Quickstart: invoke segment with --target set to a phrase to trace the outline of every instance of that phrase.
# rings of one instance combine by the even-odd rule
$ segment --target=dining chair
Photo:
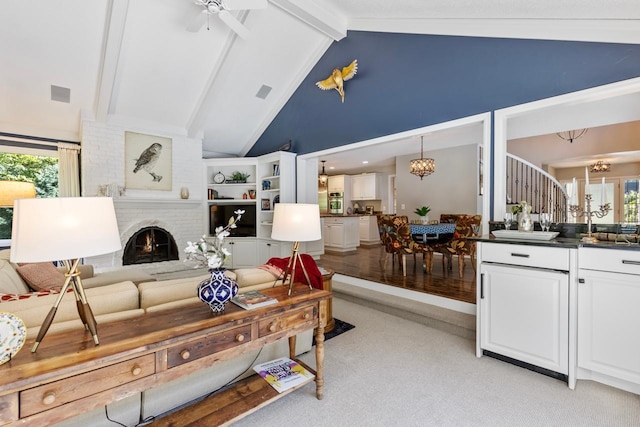
[[[393,220],[396,215],[388,214],[377,214],[377,222],[381,240],[384,251],[385,251],[381,257],[380,261],[385,263],[382,265],[385,266],[389,255],[393,256],[392,257],[392,266],[395,261],[395,256],[387,230],[393,226]]]
[[[448,258],[449,266],[451,270],[452,256],[458,255],[458,263],[459,277],[463,279],[465,255],[469,255],[474,271],[476,270],[475,254],[476,246],[476,242],[468,239],[473,236],[473,225],[481,225],[482,215],[468,215],[464,214],[457,217],[455,231],[453,237],[450,241],[438,246],[434,249],[443,254],[443,262],[445,257]]]
[[[389,247],[389,251],[385,259],[384,265],[386,266],[386,262],[389,252],[399,256],[404,277],[406,275],[406,255],[413,255],[415,264],[417,254],[423,254],[426,268],[431,262],[430,256],[433,252],[429,247],[414,241],[412,237],[409,222],[407,216],[395,216],[389,223],[385,224],[385,231],[387,235],[387,240]]]

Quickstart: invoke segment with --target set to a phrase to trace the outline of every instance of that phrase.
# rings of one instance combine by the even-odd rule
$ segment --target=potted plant
[[[427,206],[423,206],[419,208],[418,208],[414,211],[420,218],[423,223],[428,223],[428,213],[430,212],[431,208]]]
[[[247,183],[247,178],[251,175],[242,172],[236,171],[232,173],[231,179],[232,181],[238,183]]]

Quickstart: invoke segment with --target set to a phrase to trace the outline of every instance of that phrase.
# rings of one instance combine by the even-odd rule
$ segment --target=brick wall
[[[162,227],[172,234],[177,243],[181,260],[185,258],[183,251],[187,241],[197,240],[205,230],[203,199],[202,158],[202,141],[179,135],[173,135],[146,129],[138,129],[88,120],[83,120],[81,161],[82,173],[82,195],[87,196],[95,196],[100,185],[114,184],[125,187],[124,154],[125,150],[124,145],[125,131],[129,131],[172,138],[172,187],[171,191],[135,190],[125,189],[125,195],[113,198],[123,247],[131,236],[140,228],[150,226]],[[86,262],[94,265],[98,272],[122,267],[122,250],[111,254],[88,258]],[[183,261],[171,261],[167,262],[125,267],[141,267],[150,272],[161,272],[172,271],[184,268]],[[190,197],[187,201],[180,198],[180,191],[183,186],[189,189]]]

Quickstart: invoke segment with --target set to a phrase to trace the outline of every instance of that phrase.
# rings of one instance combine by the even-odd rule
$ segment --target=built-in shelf
[[[154,205],[162,205],[163,208],[183,208],[187,206],[201,206],[204,200],[200,199],[190,199],[146,198],[121,197],[119,198],[113,198],[114,205],[124,208],[148,208]]]

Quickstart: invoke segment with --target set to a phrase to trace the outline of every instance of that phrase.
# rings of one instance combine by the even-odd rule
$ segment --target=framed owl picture
[[[172,191],[172,139],[170,138],[149,135],[125,131],[125,188],[130,189]]]

